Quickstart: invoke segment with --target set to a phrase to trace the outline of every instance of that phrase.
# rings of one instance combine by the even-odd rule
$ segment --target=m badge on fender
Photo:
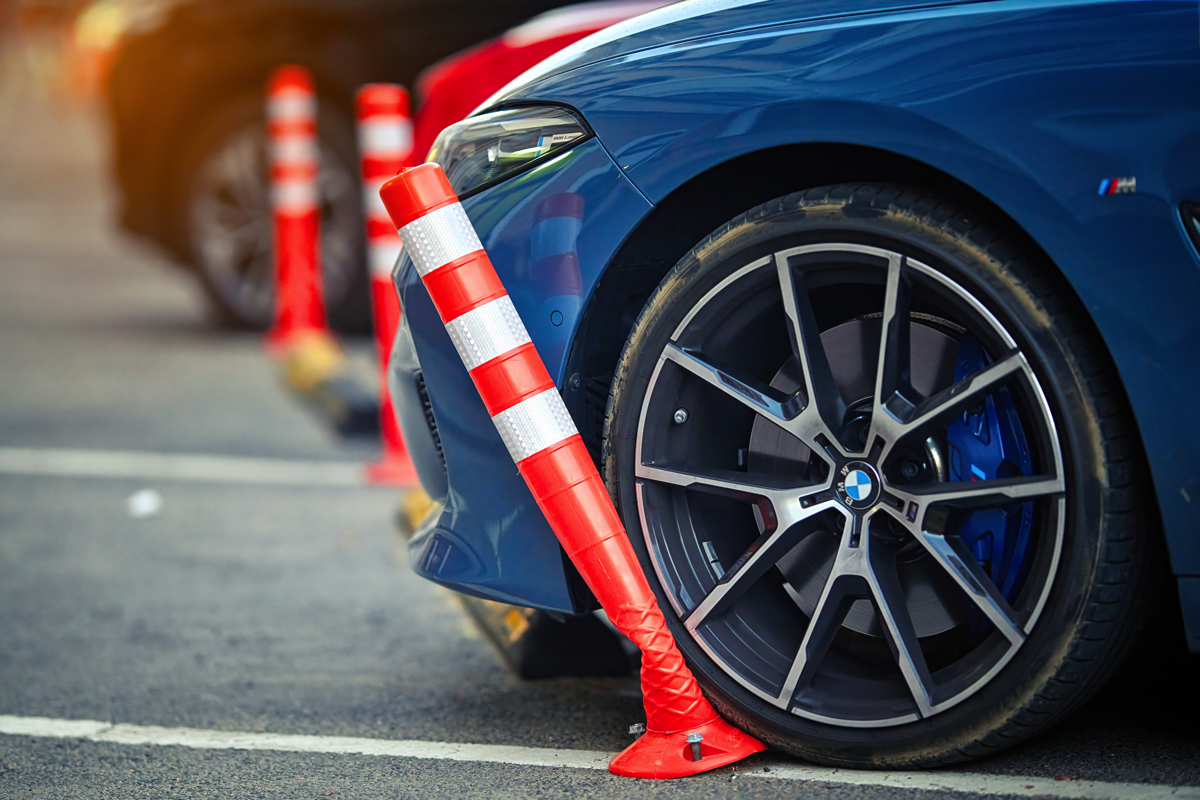
[[[1136,192],[1136,177],[1130,177],[1106,179],[1101,181],[1097,195],[1131,194]]]

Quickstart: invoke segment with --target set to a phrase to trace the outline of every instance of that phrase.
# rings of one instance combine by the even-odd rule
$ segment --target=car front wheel
[[[605,428],[605,469],[611,492],[679,644],[705,691],[726,717],[773,746],[821,763],[860,767],[934,766],[994,752],[1048,727],[1092,694],[1124,656],[1144,604],[1145,508],[1139,508],[1140,449],[1113,369],[1077,301],[1050,267],[1029,259],[977,217],[924,192],[900,186],[859,184],[817,188],[771,201],[733,220],[696,246],[665,278],[634,325],[614,378]]]

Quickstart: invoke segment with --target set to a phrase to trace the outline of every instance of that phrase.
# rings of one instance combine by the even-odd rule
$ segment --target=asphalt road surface
[[[644,717],[634,679],[519,681],[508,673],[450,594],[413,576],[393,524],[396,491],[356,485],[357,469],[376,449],[337,441],[284,391],[256,336],[213,330],[191,282],[157,255],[116,235],[104,180],[101,127],[80,110],[8,99],[0,107],[0,798],[186,797],[349,798],[450,796],[779,797],[922,797],[927,796],[1200,797],[1200,662],[1180,652],[1171,614],[1109,690],[1056,730],[1008,753],[961,769],[923,773],[866,774],[815,768],[773,753],[687,780],[657,783],[616,778],[602,769],[607,756],[628,744],[627,727]]]

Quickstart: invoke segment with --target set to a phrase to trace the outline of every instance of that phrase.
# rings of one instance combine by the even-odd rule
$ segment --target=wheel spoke
[[[251,209],[220,197],[210,195],[202,199],[205,204],[204,210],[210,223],[230,232],[237,233],[249,228],[261,227],[266,220],[256,216]]]
[[[223,237],[229,244],[235,256],[255,253],[263,251],[264,245],[271,246],[269,232],[264,225],[257,222],[249,222],[239,226],[225,225],[222,230],[214,233]]]
[[[227,157],[222,167],[222,178],[228,181],[227,186],[232,197],[242,206],[248,208],[266,208],[269,204],[269,192],[263,179],[266,166],[263,156],[258,151],[259,146],[252,134],[246,134],[226,151]]]
[[[888,268],[875,387],[872,421],[872,434],[881,434],[890,442],[892,437],[886,432],[892,427],[889,423],[910,417],[915,404],[915,395],[909,382],[911,353],[910,285],[905,274],[906,257],[892,252],[888,258]]]
[[[793,508],[776,526],[760,535],[725,573],[713,589],[684,620],[686,628],[693,631],[708,619],[722,614],[738,600],[747,590],[810,532],[802,523],[816,515],[839,506],[833,496],[829,496],[806,507]],[[819,498],[822,493],[817,493],[812,497]]]
[[[930,397],[911,409],[908,419],[885,418],[879,432],[888,440],[882,458],[886,459],[887,455],[899,440],[918,432],[931,423],[944,421],[962,411],[965,406],[978,401],[1017,374],[1031,372],[1028,363],[1021,353],[1012,351],[985,369],[967,376],[962,380]]]
[[[265,321],[269,321],[274,295],[273,264],[271,260],[257,256],[252,256],[244,261],[245,270],[237,277],[227,276],[226,284],[229,288],[226,293],[241,309],[240,313],[255,316],[266,315]]]
[[[790,706],[797,693],[807,687],[855,601],[870,595],[870,589],[859,575],[843,570],[844,562],[852,558],[846,548],[841,548],[837,559],[823,589],[776,703],[785,709]],[[853,527],[859,524],[856,517],[847,520],[843,537],[851,535]]]
[[[942,535],[923,531],[918,533],[919,541],[947,573],[1004,636],[1018,646],[1027,636],[1018,621],[1016,613],[958,536]]]
[[[927,512],[930,507],[937,505],[946,505],[961,508],[984,508],[1010,504],[1060,494],[1065,491],[1065,483],[1062,477],[1030,476],[979,481],[960,481],[944,483],[933,483],[907,486],[902,490],[891,489],[892,493],[909,502],[917,505],[916,510],[910,506],[906,513],[912,522],[923,519],[919,512],[922,508]]]
[[[807,292],[796,284],[795,275],[786,258],[776,255],[776,265],[793,353],[798,360],[805,390],[806,404],[800,413],[811,435],[801,437],[807,441],[812,439],[818,424],[831,434],[830,439],[836,439],[836,433],[840,432],[846,409],[845,403],[836,385]]]
[[[647,464],[640,464],[635,467],[635,476],[640,479],[664,483],[710,494],[729,497],[750,502],[760,499],[772,500],[778,498],[791,497],[797,500],[817,493],[827,486],[796,488],[792,482],[768,475],[755,476],[747,473],[721,470],[713,470],[707,473],[688,472]],[[760,477],[761,483],[746,479]]]
[[[798,397],[781,398],[778,391],[747,376],[736,377],[716,366],[699,354],[685,350],[673,344],[668,344],[663,353],[663,358],[678,365],[758,414],[779,423],[785,423],[796,417],[802,405]]]
[[[874,545],[869,560],[870,581],[876,607],[881,622],[886,632],[886,639],[922,717],[929,717],[932,713],[932,690],[933,684],[900,583],[894,559],[889,561],[886,553]]]
[[[244,283],[255,288],[257,294],[259,290],[273,294],[274,286],[274,265],[272,259],[264,256],[261,250],[257,249],[249,255],[249,267],[244,276]]]

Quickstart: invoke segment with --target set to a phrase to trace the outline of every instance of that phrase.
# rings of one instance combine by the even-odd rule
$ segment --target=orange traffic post
[[[429,163],[405,170],[382,186],[381,196],[408,253],[507,448],[554,533],[615,626],[642,649],[642,694],[647,718],[645,731],[631,746],[611,760],[609,767],[615,774],[646,778],[675,778],[718,768],[765,749],[765,745],[724,721],[706,699],[680,654],[602,481],[554,383],[440,165]]]
[[[390,399],[387,377],[388,365],[400,314],[399,299],[390,275],[402,249],[401,241],[380,199],[379,191],[383,183],[409,164],[412,156],[413,129],[408,92],[404,87],[392,84],[369,84],[359,90],[356,97],[359,145],[362,171],[368,259],[375,334],[380,374],[380,426],[384,453],[379,461],[367,465],[367,476],[371,483],[389,485],[410,485],[416,483],[416,474],[401,433]]]
[[[276,290],[274,323],[266,338],[267,349],[281,362],[286,382],[325,415],[339,432],[346,435],[361,435],[377,431],[378,410],[374,398],[357,386],[347,369],[345,357],[327,326],[319,251],[318,162],[316,99],[312,75],[306,68],[282,65],[269,75],[266,106],[271,172]]]
[[[328,334],[322,290],[319,255],[319,227],[317,201],[316,103],[311,72],[300,66],[283,66],[273,72],[268,81],[267,118],[271,170],[274,246],[277,294],[274,324],[267,337],[268,346],[275,352],[290,348],[303,338]]]

